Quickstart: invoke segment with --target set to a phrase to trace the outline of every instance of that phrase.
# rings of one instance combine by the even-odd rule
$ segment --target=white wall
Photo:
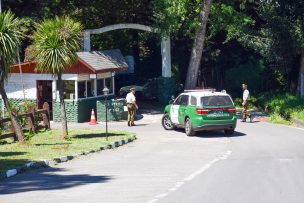
[[[51,74],[33,74],[23,73],[22,75],[25,93],[25,98],[28,99],[37,99],[37,80],[48,80],[53,81],[52,86],[53,95],[53,99],[56,99],[56,82],[53,80],[58,78],[55,75],[55,77]],[[13,73],[9,76],[8,80],[5,85],[5,88],[8,98],[18,98],[22,99],[24,98],[23,93],[22,81],[21,76],[19,73]],[[64,74],[62,78],[64,79],[62,80],[74,80],[76,81],[82,77],[76,74]],[[108,73],[109,76],[111,76],[111,73]],[[114,83],[113,85],[113,90],[114,88]],[[104,76],[106,75],[101,75]]]
[[[51,74],[29,74],[23,73],[22,75],[22,79],[21,79],[21,75],[16,73],[11,73],[8,79],[8,80],[5,85],[5,88],[8,98],[20,98],[24,99],[23,94],[22,80],[23,78],[23,83],[25,91],[25,98],[30,99],[35,99],[37,98],[36,85],[36,81],[39,80],[52,80],[53,78]]]

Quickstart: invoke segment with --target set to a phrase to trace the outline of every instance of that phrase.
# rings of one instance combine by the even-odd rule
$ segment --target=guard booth
[[[109,89],[109,93],[108,97],[114,97],[115,93],[115,74],[116,72],[128,70],[128,66],[120,50],[116,49],[115,50],[111,50],[87,52],[77,52],[78,60],[72,67],[65,70],[62,76],[64,87],[64,94],[66,114],[68,122],[86,122],[90,120],[91,109],[95,109],[96,113],[96,101],[104,99],[103,88],[106,87]],[[52,119],[56,122],[60,122],[60,111],[59,94],[57,82],[57,76],[49,73],[41,73],[36,70],[36,61],[13,65],[10,70],[11,74],[6,85],[7,95],[11,102],[17,104],[25,100],[26,101],[35,102],[38,107],[45,102],[48,102],[51,108]],[[21,85],[20,78],[21,76],[24,82]]]

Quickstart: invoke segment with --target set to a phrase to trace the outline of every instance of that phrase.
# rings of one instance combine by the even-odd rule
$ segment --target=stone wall
[[[108,121],[116,121],[127,120],[127,113],[128,112],[124,111],[124,106],[126,106],[126,102],[125,99],[115,100],[110,100],[112,99],[108,100],[107,101],[107,116]],[[106,104],[105,100],[100,100],[98,101],[97,102],[97,121],[100,122],[104,122],[106,119],[106,114],[105,116],[106,108],[105,104]]]
[[[23,107],[20,106],[20,103],[25,102],[32,103],[36,105],[37,105],[37,101],[34,99],[27,99],[13,98],[9,98],[9,101],[11,105],[19,110]],[[0,111],[1,113],[2,105],[2,99],[0,99]]]
[[[65,108],[67,120],[69,122],[78,122],[78,101],[65,101]],[[53,118],[54,122],[61,122],[60,101],[53,101]]]
[[[95,97],[97,98],[81,99],[76,101],[76,100],[73,101],[65,100],[65,106],[67,121],[70,122],[74,122],[78,123],[85,122],[89,122],[91,117],[91,110],[94,109],[95,115],[97,119],[97,114],[96,102],[104,100],[104,97]],[[60,104],[59,101],[54,101],[53,104],[53,116],[54,122],[61,122]],[[109,95],[109,99],[113,98]]]

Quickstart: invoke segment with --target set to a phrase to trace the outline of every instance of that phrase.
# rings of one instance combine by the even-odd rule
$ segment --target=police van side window
[[[193,96],[191,96],[191,99],[190,104],[193,106],[197,106],[197,98]]]
[[[176,105],[180,105],[180,100],[181,102],[182,95],[178,97],[173,104]]]
[[[187,106],[188,105],[189,97],[188,95],[182,95],[181,101],[180,104],[181,105]]]

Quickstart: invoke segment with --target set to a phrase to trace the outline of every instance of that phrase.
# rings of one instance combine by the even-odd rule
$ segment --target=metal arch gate
[[[104,33],[110,31],[121,29],[134,29],[157,33],[157,30],[152,28],[149,26],[147,26],[139,24],[116,24],[96,29],[89,29],[84,31],[84,51],[91,51],[91,43],[90,36],[93,34],[99,34]],[[162,76],[165,77],[170,78],[171,76],[171,51],[170,38],[169,36],[167,37],[162,37],[161,44],[162,65]]]

